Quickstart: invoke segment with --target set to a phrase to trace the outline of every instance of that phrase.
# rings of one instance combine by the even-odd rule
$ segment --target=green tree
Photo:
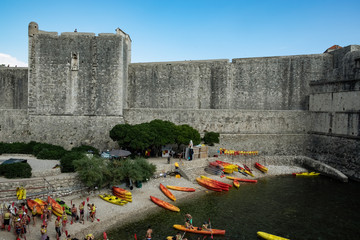
[[[60,161],[61,168],[61,172],[75,172],[75,170],[74,161],[80,159],[84,158],[85,156],[83,153],[74,151],[70,151],[72,152],[69,152],[62,157]]]
[[[176,125],[173,123],[169,121],[158,120],[154,120],[150,122],[150,130],[153,137],[153,141],[152,142],[151,147],[154,151],[157,157],[161,149],[161,147],[168,144],[173,144],[175,143],[176,135]]]
[[[203,139],[204,143],[210,145],[210,146],[214,146],[214,143],[219,143],[219,138],[220,134],[215,132],[206,132]]]
[[[97,187],[102,187],[109,183],[110,173],[105,160],[95,156],[91,158],[87,158],[86,156],[82,158],[74,161],[73,163],[80,179],[87,187],[92,187],[90,188]]]
[[[176,139],[176,143],[178,146],[179,149],[180,147],[180,145],[188,145],[190,141],[191,140],[192,140],[194,145],[196,145],[200,144],[201,140],[201,137],[198,131],[190,126],[185,124],[186,125],[181,125],[177,126],[176,133],[177,134]]]

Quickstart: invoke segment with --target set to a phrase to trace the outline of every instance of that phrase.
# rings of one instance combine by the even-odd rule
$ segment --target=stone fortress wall
[[[27,75],[25,69],[0,68],[0,94],[6,98],[0,102],[0,141],[28,141],[33,140],[58,144],[68,148],[82,144],[89,144],[104,149],[115,145],[109,137],[108,132],[115,124],[124,123],[136,124],[157,119],[168,120],[178,124],[189,124],[201,132],[212,131],[221,133],[221,147],[247,151],[256,150],[266,156],[287,155],[306,155],[326,162],[341,169],[349,175],[359,179],[360,160],[359,129],[360,96],[359,92],[360,46],[353,45],[327,53],[310,55],[238,59],[228,60],[214,60],[150,63],[131,63],[131,38],[118,28],[116,34],[68,33],[56,33],[40,31],[36,23],[29,23],[29,66]]]

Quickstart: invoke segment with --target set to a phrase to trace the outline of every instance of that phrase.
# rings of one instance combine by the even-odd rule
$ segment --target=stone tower
[[[80,140],[83,144],[94,144],[95,139],[99,138],[98,134],[104,134],[108,137],[108,132],[115,124],[123,122],[123,111],[126,101],[126,94],[127,70],[130,62],[131,40],[129,36],[119,29],[114,33],[102,33],[97,36],[93,33],[67,32],[59,34],[55,32],[40,31],[37,23],[31,22],[29,26],[29,70],[28,111],[35,133],[39,130],[39,141],[49,141],[49,137],[53,139],[52,143],[60,142],[64,139],[69,139],[69,147]],[[101,129],[90,131],[83,129],[87,127],[92,128],[100,127]],[[70,139],[79,137],[79,133],[84,130],[82,139]]]

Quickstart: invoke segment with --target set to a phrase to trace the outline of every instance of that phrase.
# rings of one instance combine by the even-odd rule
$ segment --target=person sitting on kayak
[[[190,225],[190,220],[187,219],[185,223],[185,227],[188,229],[194,229],[193,225],[191,223]]]
[[[86,240],[94,240],[94,235],[93,234],[90,234],[86,235]]]
[[[202,230],[210,231],[210,229],[208,229],[208,223],[205,221],[202,226]]]
[[[192,220],[192,216],[188,213],[186,214],[185,215],[185,221],[188,220],[189,220],[190,224],[192,225],[193,224]]]
[[[187,240],[187,238],[183,238],[183,237],[180,232],[177,232],[176,236],[171,239],[176,240]]]

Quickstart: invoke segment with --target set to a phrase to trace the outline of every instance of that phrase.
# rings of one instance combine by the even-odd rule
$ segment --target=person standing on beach
[[[11,214],[9,209],[8,208],[5,214],[4,212],[4,227],[6,230],[9,225],[10,227],[10,224]]]
[[[151,236],[153,232],[150,225],[149,227],[148,225],[148,228],[146,234],[146,240],[151,240]]]
[[[77,214],[77,209],[74,203],[71,209],[72,216],[71,223],[76,222]]]
[[[63,211],[62,220],[62,233],[66,232],[67,217],[66,213],[67,212]]]
[[[57,217],[56,221],[55,219],[55,227],[56,235],[56,239],[59,240],[61,236],[61,229],[60,231],[61,227],[61,224],[60,217]]]
[[[48,212],[48,220],[50,223],[51,219],[52,212],[52,208],[51,204],[48,204],[47,208]]]
[[[81,202],[79,206],[80,216],[79,221],[81,224],[81,221],[84,225],[84,203],[86,202]]]
[[[41,232],[41,240],[47,240],[47,236],[48,238],[47,233],[47,229],[45,225],[42,225],[40,232]]]
[[[36,206],[34,206],[32,212],[33,225],[34,227],[36,223],[36,219],[35,221],[36,218],[37,212]]]

